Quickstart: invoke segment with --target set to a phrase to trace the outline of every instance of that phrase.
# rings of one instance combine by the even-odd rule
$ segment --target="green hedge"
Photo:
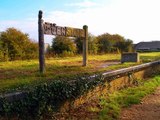
[[[101,76],[102,75],[98,75],[95,79],[88,77],[82,77],[76,78],[76,80],[72,82],[61,81],[59,80],[42,84],[37,86],[28,92],[26,98],[18,101],[12,102],[7,102],[5,99],[1,100],[1,103],[3,103],[0,110],[0,116],[2,117],[11,118],[15,116],[19,118],[20,119],[39,119],[46,118],[46,114],[48,118],[49,115],[50,117],[50,113],[56,112],[61,105],[67,100],[73,100],[84,93],[98,85],[103,83],[104,81]]]

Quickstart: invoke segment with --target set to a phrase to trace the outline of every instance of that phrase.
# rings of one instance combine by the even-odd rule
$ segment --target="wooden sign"
[[[85,37],[85,31],[82,29],[75,28],[67,27],[66,28],[66,36],[69,37]]]
[[[87,66],[88,60],[88,26],[86,25],[83,26],[83,29],[82,29],[67,27],[56,26],[56,24],[55,23],[51,23],[45,22],[44,24],[42,17],[43,12],[40,9],[38,16],[38,31],[39,47],[39,67],[40,73],[45,73],[45,60],[44,43],[44,34],[51,35],[63,36],[70,37],[83,37],[84,41],[83,39],[83,66]]]
[[[56,26],[56,24],[54,23],[50,23],[46,22],[43,24],[44,30],[44,34],[51,35],[65,36],[68,37],[85,37],[85,31],[82,29],[67,27]]]

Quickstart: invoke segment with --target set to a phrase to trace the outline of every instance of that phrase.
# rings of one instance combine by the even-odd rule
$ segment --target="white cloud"
[[[77,10],[79,11],[73,12],[57,11],[51,12],[46,16],[46,20],[50,21],[51,22],[57,23],[57,25],[77,27],[81,27],[85,24],[89,26],[89,32],[90,32],[96,35],[108,32],[112,34],[116,33],[122,35],[127,38],[132,39],[136,43],[140,41],[159,40],[160,40],[160,29],[159,31],[160,25],[160,18],[158,14],[159,14],[160,9],[159,5],[160,1],[158,0],[136,0],[132,1],[126,0],[113,0],[109,5],[104,3],[99,7],[84,8]],[[82,4],[78,3],[74,5],[80,5]]]
[[[13,27],[20,30],[25,33],[28,33],[30,37],[31,38],[35,40],[37,40],[38,33],[37,29],[38,27],[38,23],[36,19],[36,21],[34,20],[28,20],[24,21],[0,21],[0,31],[4,31],[8,28]]]
[[[81,7],[79,8],[84,7],[86,8],[90,7],[94,7],[100,4],[87,0],[85,0],[85,1],[77,3],[71,3],[65,4],[65,6],[74,7]]]
[[[68,26],[72,27],[81,28],[84,26],[82,25],[88,25],[89,29],[89,30],[92,34],[97,35],[102,34],[106,32],[113,34],[117,33],[127,38],[131,39],[136,43],[141,41],[160,40],[160,18],[159,14],[160,8],[159,6],[160,2],[159,0],[110,0],[110,1],[109,5],[108,2],[104,0],[101,1],[97,4],[88,0],[81,3],[68,4],[68,6],[77,6],[78,8],[77,10],[73,12],[73,11],[68,12],[66,11],[60,11],[62,10],[56,11],[44,12],[44,18],[43,16],[44,21],[48,22],[55,23],[60,26]],[[38,35],[37,24],[37,19],[31,20],[33,19],[30,20],[25,20],[25,22],[21,21],[6,21],[0,22],[0,30],[8,26],[16,26],[21,29],[25,32],[29,33],[32,38],[33,36],[36,40]],[[51,43],[51,37],[46,36],[44,37],[48,40],[45,41]],[[97,7],[92,7],[95,6]]]
[[[28,19],[24,21],[24,20],[22,21],[18,20],[20,21],[15,20],[17,21],[0,21],[0,32],[4,31],[8,28],[13,27],[23,32],[24,33],[30,34],[29,35],[29,37],[33,40],[38,42],[38,17],[37,19],[35,18],[28,18]],[[52,41],[53,36],[44,35],[46,36],[44,36],[45,38],[45,43],[51,43]]]

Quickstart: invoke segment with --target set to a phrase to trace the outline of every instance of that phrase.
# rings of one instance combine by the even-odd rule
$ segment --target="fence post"
[[[85,37],[83,41],[83,66],[87,66],[88,62],[88,27],[89,26],[85,25],[83,27],[85,33]]]
[[[45,71],[45,62],[44,47],[44,33],[43,26],[43,22],[42,15],[43,13],[40,9],[38,16],[38,31],[39,45],[39,67],[40,73],[44,73]]]

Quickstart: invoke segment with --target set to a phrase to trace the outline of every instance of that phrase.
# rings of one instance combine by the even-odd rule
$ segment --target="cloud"
[[[59,26],[68,26],[72,27],[81,28],[84,26],[82,25],[88,25],[89,29],[89,32],[95,35],[99,35],[107,32],[113,34],[119,34],[127,38],[131,39],[136,43],[141,41],[160,40],[160,29],[159,31],[160,25],[160,20],[159,13],[160,9],[159,5],[160,1],[158,0],[135,0],[131,1],[127,0],[110,0],[109,4],[108,1],[104,0],[96,2],[92,2],[88,0],[89,1],[83,1],[83,2],[67,4],[69,6],[67,7],[75,6],[79,7],[74,11],[65,11],[61,10],[53,11],[48,12],[48,11],[44,12],[43,18],[45,22],[48,22],[55,23]],[[33,38],[37,40],[38,33],[37,18],[33,18],[35,19],[30,19],[23,21],[0,21],[0,30],[1,30],[9,26],[17,27],[23,31],[30,34],[31,38]],[[45,36],[47,42],[51,43],[51,38],[54,36]]]
[[[38,32],[37,30],[38,26],[37,20],[35,20],[37,21],[33,20],[19,21],[21,20],[17,21],[18,20],[15,21],[11,20],[13,21],[7,20],[9,21],[4,20],[6,21],[0,21],[0,31],[4,31],[8,28],[13,27],[20,30],[21,31],[25,33],[28,33],[31,39],[37,40]]]
[[[91,1],[85,0],[85,1],[77,3],[69,3],[64,5],[66,6],[73,7],[77,7],[81,8],[84,7],[85,8],[98,6],[99,4]]]
[[[0,32],[4,31],[8,28],[14,27],[15,28],[23,32],[24,33],[30,34],[29,35],[29,37],[32,38],[30,39],[38,42],[38,19],[34,18],[29,18],[25,20],[14,20],[10,21],[12,20],[5,21],[7,20],[3,21],[0,21]],[[49,43],[51,44],[53,36],[51,36],[45,35],[44,38],[45,39],[45,43]]]
[[[96,35],[102,34],[106,32],[113,34],[117,33],[118,34],[122,35],[126,38],[132,39],[135,43],[142,41],[156,40],[160,40],[159,27],[160,29],[160,22],[159,24],[160,18],[158,16],[160,9],[158,5],[159,1],[160,0],[136,0],[132,1],[124,0],[112,0],[112,3],[108,4],[103,2],[103,6],[102,4],[101,7],[91,7],[81,8],[75,12],[55,11],[51,12],[46,16],[46,20],[57,24],[58,25],[76,27],[83,28],[81,27],[85,24],[89,26],[89,32],[90,32]],[[81,6],[83,2],[81,3],[75,3],[71,5],[74,5]]]

